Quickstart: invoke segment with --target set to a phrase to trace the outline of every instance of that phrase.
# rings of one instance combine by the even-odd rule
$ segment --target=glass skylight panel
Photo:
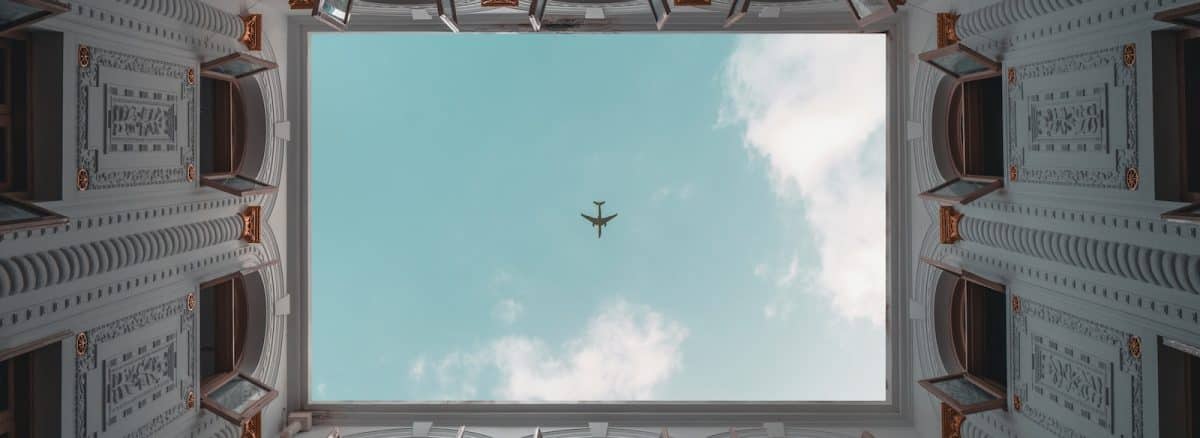
[[[567,35],[541,39],[518,35],[346,33],[313,34],[309,48],[310,198],[310,401],[371,401],[408,403],[483,400],[503,402],[884,400],[887,394],[886,317],[886,37],[882,35]]]

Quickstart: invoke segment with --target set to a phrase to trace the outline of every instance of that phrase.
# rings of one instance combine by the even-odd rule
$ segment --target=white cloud
[[[510,298],[506,298],[498,302],[493,308],[492,315],[498,320],[506,324],[512,324],[518,319],[523,312],[524,309],[522,304]]]
[[[834,311],[848,319],[864,318],[881,325],[884,320],[885,286],[885,186],[883,168],[885,149],[876,135],[885,127],[885,42],[882,36],[842,35],[807,35],[741,38],[726,65],[727,104],[722,108],[721,121],[745,123],[744,143],[751,152],[767,160],[776,192],[781,198],[804,202],[807,226],[813,233],[820,265],[810,286],[829,298]]]
[[[755,265],[753,272],[755,276],[760,278],[765,276],[767,272],[767,266],[764,262],[759,264]]]
[[[793,255],[787,269],[786,273],[785,273],[777,279],[777,285],[782,288],[786,288],[792,286],[800,271],[800,265],[798,256]]]
[[[425,374],[426,369],[427,365],[427,360],[423,355],[413,362],[409,370],[409,376],[413,379],[418,381],[422,380]]]
[[[458,393],[475,390],[477,380],[483,369],[488,368],[498,373],[499,381],[493,391],[499,400],[643,400],[652,398],[655,390],[666,381],[681,367],[682,357],[681,345],[688,333],[685,327],[648,308],[618,301],[590,319],[584,333],[555,349],[539,338],[523,336],[506,336],[495,340],[480,350],[467,353],[455,352],[444,357],[437,366],[438,380]]]

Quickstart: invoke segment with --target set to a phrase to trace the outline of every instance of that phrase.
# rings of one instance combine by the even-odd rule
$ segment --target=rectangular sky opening
[[[384,33],[319,33],[310,37],[311,275],[310,397],[314,401],[768,401],[883,400],[886,395],[886,207],[886,44],[884,35],[523,35]],[[599,233],[587,216],[597,217],[599,200],[605,216],[615,215]]]

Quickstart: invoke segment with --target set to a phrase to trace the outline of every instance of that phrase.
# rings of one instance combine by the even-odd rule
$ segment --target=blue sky
[[[314,35],[310,47],[312,116],[312,398],[318,400],[874,400],[884,398],[883,36],[837,36],[356,34]],[[619,213],[600,238],[579,213],[595,214],[594,200],[605,200],[605,214]]]

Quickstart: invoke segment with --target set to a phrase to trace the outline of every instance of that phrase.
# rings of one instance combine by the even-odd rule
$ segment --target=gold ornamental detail
[[[78,64],[80,68],[87,68],[90,64],[90,50],[88,46],[80,45],[78,48]]]
[[[1129,190],[1134,191],[1138,189],[1140,182],[1140,174],[1136,167],[1131,167],[1126,169],[1125,176],[1125,181],[1126,185]]]
[[[186,307],[189,312],[194,311],[197,303],[196,297],[194,293],[189,292],[187,296],[186,303]]]
[[[194,85],[195,83],[195,72],[194,68],[189,67],[186,73],[186,79],[188,84],[190,85]]]
[[[1132,67],[1135,65],[1137,56],[1136,55],[1136,47],[1134,43],[1129,43],[1124,46],[1123,53],[1123,60],[1124,64],[1128,67]]]
[[[314,5],[314,0],[288,0],[288,4],[290,9],[312,9]]]
[[[939,210],[939,231],[940,243],[945,244],[953,244],[962,239],[959,231],[959,224],[962,218],[962,214],[958,212],[951,206],[941,206]]]
[[[1011,305],[1013,313],[1019,313],[1021,309],[1021,300],[1019,296],[1013,295],[1011,299]]]
[[[1139,336],[1131,335],[1128,340],[1128,347],[1130,355],[1134,358],[1140,359],[1141,353],[1141,341]]]
[[[88,350],[89,344],[88,337],[86,332],[81,332],[76,335],[75,342],[75,347],[77,356],[81,357],[85,356]]]
[[[194,164],[189,163],[186,168],[186,173],[187,181],[191,182],[195,180],[196,176],[196,169]]]
[[[188,394],[186,398],[186,406],[189,410],[190,409],[194,408],[195,404],[195,394],[193,390],[189,390]]]
[[[1013,400],[1013,406],[1016,411],[1021,411],[1022,407],[1022,401],[1019,395],[1015,394],[1014,394],[1012,398]]]
[[[1008,177],[1010,181],[1016,181],[1018,176],[1018,169],[1016,165],[1011,165],[1009,168],[1008,173]]]
[[[261,50],[262,34],[262,14],[248,14],[240,17],[243,24],[243,31],[238,40],[250,51],[257,51]]]
[[[1007,71],[1007,78],[1009,85],[1015,85],[1017,79],[1017,75],[1015,69],[1015,68],[1010,67]]]
[[[515,7],[519,5],[518,0],[481,0],[481,7]]]
[[[943,402],[941,405],[942,433],[942,438],[961,438],[961,430],[962,424],[966,417]]]
[[[959,38],[956,31],[956,25],[959,15],[953,12],[937,13],[937,42],[938,48],[943,48],[955,44],[959,42]]]
[[[261,206],[248,206],[244,211],[238,214],[242,222],[242,228],[241,239],[249,243],[261,243],[261,230],[260,226],[261,216]]]
[[[76,181],[78,191],[86,191],[90,184],[90,179],[89,172],[84,168],[78,168],[76,177],[77,175]]]

